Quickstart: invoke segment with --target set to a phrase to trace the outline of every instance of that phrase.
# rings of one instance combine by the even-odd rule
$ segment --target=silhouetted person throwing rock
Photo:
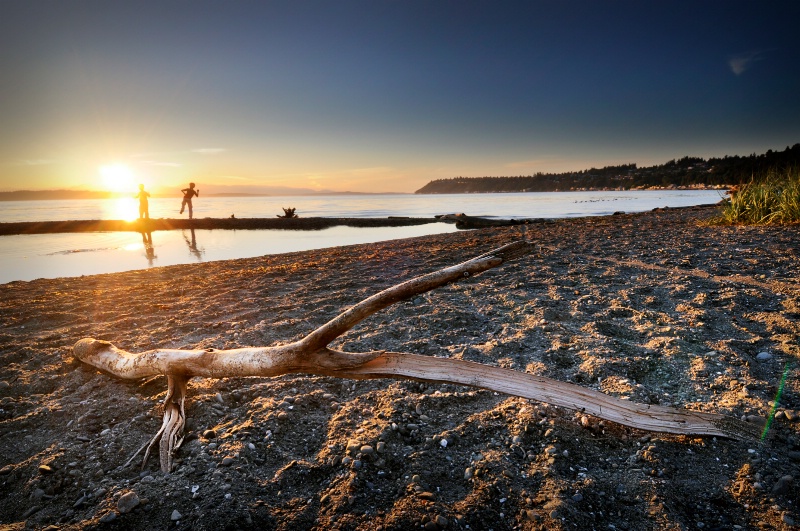
[[[181,215],[188,206],[189,218],[191,220],[193,215],[192,204],[192,197],[199,197],[199,190],[195,188],[195,183],[189,183],[189,188],[183,189],[181,190],[184,195],[180,212]]]
[[[149,219],[149,211],[148,198],[150,197],[150,193],[144,190],[144,184],[140,184],[138,194],[134,198],[139,198],[139,219]]]

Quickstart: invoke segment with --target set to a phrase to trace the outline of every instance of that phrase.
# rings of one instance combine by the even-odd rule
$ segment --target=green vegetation
[[[730,198],[724,201],[720,216],[714,219],[712,223],[721,224],[784,224],[800,222],[800,169],[796,168],[782,172],[775,170],[768,171],[763,177],[755,178],[743,185],[730,191]]]
[[[537,173],[532,175],[514,176],[458,177],[431,181],[415,193],[423,194],[523,192],[537,192],[583,190],[628,190],[662,188],[724,188],[745,183],[754,175],[762,174],[773,168],[783,168],[800,166],[800,144],[796,144],[781,151],[769,150],[761,155],[733,156],[706,159],[688,156],[651,167],[638,167],[635,163],[556,174]]]

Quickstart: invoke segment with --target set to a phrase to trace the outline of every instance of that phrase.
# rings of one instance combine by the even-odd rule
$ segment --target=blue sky
[[[799,2],[638,2],[302,1],[30,1],[0,2],[0,190],[114,187],[103,168],[120,167],[118,187],[143,182],[155,190],[199,182],[209,191],[241,187],[289,187],[362,192],[412,192],[432,179],[458,176],[513,175],[574,170],[624,163],[655,164],[686,155],[705,157],[763,152],[800,142],[800,44],[794,33],[800,16]]]

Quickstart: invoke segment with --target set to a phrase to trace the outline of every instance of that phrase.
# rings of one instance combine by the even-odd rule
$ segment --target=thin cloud
[[[16,164],[22,166],[36,166],[53,164],[57,161],[50,159],[23,159]]]
[[[254,181],[254,179],[245,177],[229,175],[224,175],[219,178],[228,179],[243,181]]]
[[[376,167],[356,168],[348,171],[344,171],[338,172],[343,174],[350,173],[358,175],[369,174],[378,174],[387,173],[395,171],[393,167],[380,166]]]
[[[216,154],[227,151],[226,149],[222,148],[199,148],[198,149],[194,149],[191,151],[195,153],[208,154]]]
[[[151,161],[147,160],[149,161],[142,161],[143,164],[145,164],[153,166],[176,167],[180,167],[183,165],[179,163],[169,162]]]
[[[762,51],[750,51],[738,54],[729,57],[728,64],[732,72],[737,76],[739,76],[749,69],[754,63],[762,59]]]

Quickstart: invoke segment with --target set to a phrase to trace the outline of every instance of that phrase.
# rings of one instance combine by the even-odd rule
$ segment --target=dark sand
[[[0,293],[0,529],[387,529],[705,529],[791,529],[800,519],[800,277],[800,233],[796,227],[710,227],[698,222],[714,213],[707,207],[489,229],[267,257],[166,267],[125,273],[3,284]],[[354,352],[382,349],[465,359],[544,375],[635,401],[710,411],[758,421],[775,413],[767,443],[642,432],[544,404],[460,386],[384,380],[356,381],[294,375],[274,378],[194,379],[189,384],[187,440],[177,453],[177,469],[165,477],[152,459],[144,471],[121,465],[158,431],[166,378],[122,382],[73,360],[71,346],[82,337],[102,338],[134,353],[158,347],[182,348],[269,345],[298,339],[354,303],[397,282],[459,262],[523,237],[538,245],[536,253],[464,281],[397,304],[369,318],[333,344]]]

